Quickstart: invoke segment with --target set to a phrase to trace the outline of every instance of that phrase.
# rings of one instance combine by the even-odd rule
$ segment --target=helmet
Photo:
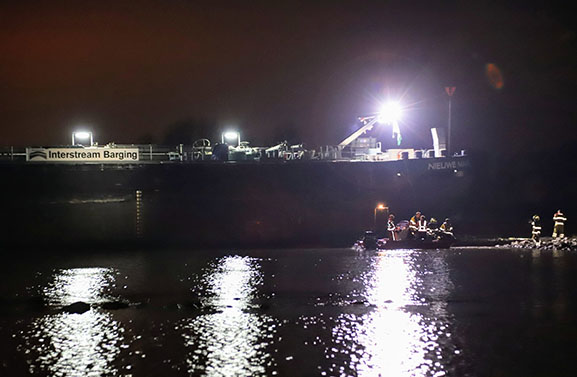
[[[539,221],[540,219],[541,218],[537,215],[534,215],[532,219],[535,221]]]
[[[450,218],[447,218],[443,221],[447,222],[450,222]]]

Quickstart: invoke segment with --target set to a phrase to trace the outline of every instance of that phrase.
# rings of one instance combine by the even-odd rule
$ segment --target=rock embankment
[[[543,238],[537,243],[531,239],[521,239],[515,240],[510,243],[506,244],[498,245],[498,247],[509,248],[529,249],[550,250],[554,250],[577,251],[577,237],[572,237],[570,238],[567,237],[563,238]]]

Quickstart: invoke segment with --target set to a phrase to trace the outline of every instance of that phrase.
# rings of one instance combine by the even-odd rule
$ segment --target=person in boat
[[[387,226],[387,230],[389,234],[389,239],[394,241],[398,241],[398,233],[397,235],[398,230],[394,222],[395,217],[394,214],[390,214],[388,219]]]
[[[439,239],[443,237],[441,237],[443,232],[440,230],[440,226],[436,218],[431,218],[429,221],[427,226],[428,230],[428,234],[432,237],[436,239]]]
[[[566,220],[567,220],[563,214],[560,209],[554,214],[553,218],[554,222],[554,228],[552,236],[553,238],[557,238],[559,236],[560,238],[564,238],[564,224]]]
[[[417,211],[413,217],[412,216],[409,222],[409,230],[412,236],[413,234],[413,236],[418,232],[418,228],[419,224],[418,224],[422,214],[420,214],[422,213]]]
[[[541,232],[540,218],[538,215],[534,215],[532,218],[531,224],[532,228],[532,239],[535,243],[539,243]]]
[[[440,230],[445,233],[450,235],[453,236],[453,227],[449,218],[446,218],[442,225],[440,226]]]
[[[419,239],[423,239],[427,238],[428,230],[428,224],[425,215],[421,214],[417,223],[417,234]]]

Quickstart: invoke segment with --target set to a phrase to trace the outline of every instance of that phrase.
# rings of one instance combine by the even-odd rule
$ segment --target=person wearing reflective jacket
[[[417,232],[418,238],[423,239],[427,238],[428,224],[425,215],[421,215],[417,223]]]
[[[387,230],[389,234],[390,240],[397,241],[398,239],[397,229],[395,224],[394,222],[395,216],[392,214],[390,214],[388,219],[387,226]]]
[[[444,232],[445,233],[450,234],[452,237],[453,233],[453,227],[449,218],[446,218],[442,225],[440,226],[440,230]]]
[[[421,212],[416,212],[416,214],[415,215],[411,217],[409,224],[409,228],[412,234],[416,233],[418,230],[419,223],[421,216]]]
[[[554,215],[553,217],[554,223],[554,228],[552,237],[554,238],[561,237],[559,238],[563,238],[565,237],[564,232],[564,224],[567,219],[565,217],[561,211],[562,210],[558,210]]]
[[[532,236],[531,238],[537,243],[539,242],[541,233],[540,217],[537,215],[533,215],[531,223],[530,221],[532,228]]]

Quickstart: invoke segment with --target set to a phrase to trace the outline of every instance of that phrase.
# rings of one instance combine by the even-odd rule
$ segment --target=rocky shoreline
[[[495,246],[503,248],[528,249],[551,250],[577,251],[577,237],[565,237],[563,238],[543,238],[537,243],[531,239],[517,239],[501,244]]]

